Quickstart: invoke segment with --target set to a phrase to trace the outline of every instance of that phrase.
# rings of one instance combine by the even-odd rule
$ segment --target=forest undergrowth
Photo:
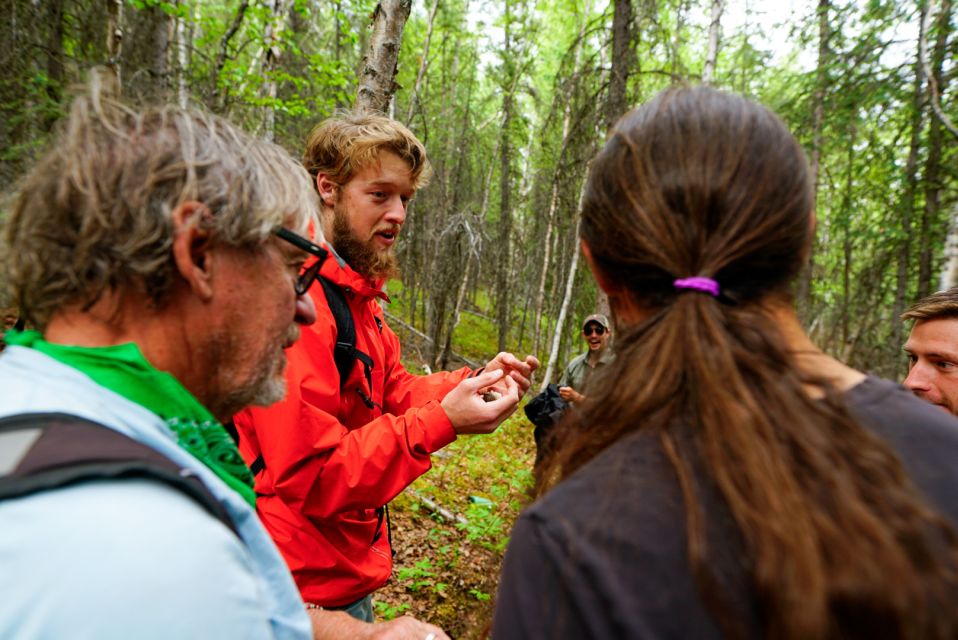
[[[409,614],[440,626],[453,638],[479,638],[490,620],[501,561],[513,523],[527,501],[535,452],[531,427],[520,409],[494,433],[486,436],[463,436],[433,456],[433,468],[422,476],[391,503],[390,511],[393,547],[395,551],[393,573],[387,585],[375,594],[378,619],[390,619],[398,615]]]
[[[514,521],[529,500],[535,449],[532,424],[527,420],[521,407],[492,434],[464,436],[432,455],[432,468],[389,504],[394,566],[389,583],[375,594],[375,612],[380,621],[407,614],[440,626],[453,638],[483,638],[491,619],[501,562]],[[471,315],[456,334],[455,347],[484,363],[495,354],[495,334],[490,320]],[[403,342],[404,366],[413,373],[423,372],[422,346],[409,334],[394,326]],[[403,313],[397,295],[388,310],[393,314]],[[533,388],[521,404],[535,394]]]

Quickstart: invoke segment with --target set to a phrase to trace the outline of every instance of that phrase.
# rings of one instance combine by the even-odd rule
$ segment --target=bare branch
[[[928,22],[932,13],[936,10],[936,0],[929,0],[928,9],[923,16],[921,30],[923,35],[920,39],[919,46],[920,56],[927,81],[930,95],[930,101],[933,111],[939,120],[954,137],[958,140],[958,130],[947,115],[941,109],[939,92],[937,81],[929,63],[927,47]]]

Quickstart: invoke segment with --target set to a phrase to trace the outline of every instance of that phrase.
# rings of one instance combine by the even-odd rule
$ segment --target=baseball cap
[[[582,324],[583,329],[591,322],[597,323],[603,327],[607,330],[610,329],[609,319],[603,314],[593,314],[586,317]]]

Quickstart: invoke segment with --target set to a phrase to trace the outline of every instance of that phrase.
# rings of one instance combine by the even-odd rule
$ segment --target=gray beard
[[[282,345],[289,341],[294,335],[299,336],[299,328],[295,323],[290,325],[284,337],[284,342],[279,344],[264,357],[251,379],[239,386],[231,389],[223,389],[224,393],[216,400],[216,407],[209,407],[212,413],[218,417],[231,416],[243,409],[252,406],[269,406],[285,398],[287,390],[287,384],[285,376],[287,361]],[[233,350],[241,348],[232,338],[226,338],[226,349]]]

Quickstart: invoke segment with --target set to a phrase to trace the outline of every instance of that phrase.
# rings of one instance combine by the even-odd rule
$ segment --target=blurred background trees
[[[954,18],[953,1],[811,0],[774,3],[732,0],[427,0],[413,3],[402,34],[394,93],[384,109],[409,125],[427,145],[435,170],[434,182],[415,198],[401,244],[403,277],[390,285],[390,314],[430,367],[451,366],[463,358],[480,360],[496,348],[535,353],[562,366],[579,347],[578,320],[604,304],[577,253],[576,226],[579,197],[589,161],[620,114],[673,82],[705,82],[755,97],[780,113],[805,147],[816,175],[818,234],[811,267],[795,286],[803,319],[820,345],[855,366],[894,378],[903,371],[901,310],[917,298],[950,283],[958,264],[958,195],[955,156],[958,147]],[[199,104],[285,146],[297,157],[309,128],[338,108],[352,108],[359,91],[372,20],[384,10],[371,0],[9,0],[0,4],[0,188],[8,190],[45,144],[67,108],[72,90],[94,64],[112,67],[128,100]]]

